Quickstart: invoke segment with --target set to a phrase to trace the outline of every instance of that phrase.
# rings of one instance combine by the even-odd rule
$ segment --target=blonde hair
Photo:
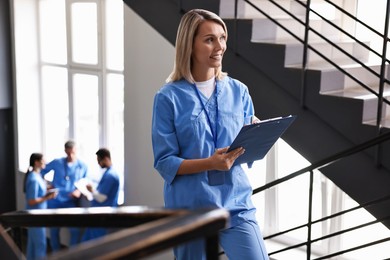
[[[191,58],[193,47],[193,42],[198,30],[199,25],[206,20],[215,22],[221,25],[223,28],[227,39],[227,28],[223,20],[219,16],[212,12],[206,10],[200,9],[193,9],[186,13],[182,18],[179,25],[176,38],[176,55],[173,70],[165,82],[170,82],[179,80],[183,78],[190,82],[195,82],[191,73]],[[221,79],[228,74],[222,71],[222,67],[221,66],[215,69],[215,76],[217,79]]]

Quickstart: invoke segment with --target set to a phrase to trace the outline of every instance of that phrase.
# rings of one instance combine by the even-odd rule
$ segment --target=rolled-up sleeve
[[[177,156],[179,155],[180,149],[178,144],[174,122],[174,110],[172,101],[162,93],[158,92],[154,99],[152,122],[152,142],[154,157],[154,167],[160,174],[168,184],[172,184],[180,165],[184,159]]]
[[[247,87],[244,84],[244,91],[242,99],[244,112],[244,123],[245,125],[253,123],[251,121],[251,120],[254,115],[254,108],[252,100]]]

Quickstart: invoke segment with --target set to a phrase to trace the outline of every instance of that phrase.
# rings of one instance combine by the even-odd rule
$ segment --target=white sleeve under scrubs
[[[202,172],[186,175],[176,175],[178,168],[184,159],[196,159],[209,157],[214,153],[215,149],[229,146],[244,124],[249,124],[254,112],[253,104],[247,88],[243,83],[229,77],[217,81],[216,92],[208,99],[200,92],[201,97],[210,119],[211,127],[193,84],[185,80],[168,83],[161,88],[155,96],[153,109],[152,130],[152,139],[154,155],[154,166],[164,179],[164,197],[166,208],[185,208],[192,209],[210,206],[214,206],[227,209],[231,215],[231,226],[237,225],[246,220],[255,220],[255,208],[251,202],[252,188],[246,175],[241,166],[234,166],[228,171],[221,173],[223,178],[216,182],[211,180],[216,172]],[[211,129],[217,129],[216,148]]]

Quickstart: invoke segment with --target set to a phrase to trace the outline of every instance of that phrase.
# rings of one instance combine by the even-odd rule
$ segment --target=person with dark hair
[[[176,55],[173,69],[166,82],[156,94],[154,100],[152,122],[152,143],[154,155],[154,166],[164,180],[164,194],[165,206],[169,208],[178,208],[195,209],[209,207],[225,208],[230,214],[230,225],[219,233],[220,243],[228,259],[262,260],[269,259],[256,217],[256,209],[251,200],[252,187],[241,165],[235,164],[235,160],[246,151],[241,147],[228,152],[228,148],[243,126],[256,121],[253,103],[246,85],[222,72],[222,60],[227,47],[228,32],[225,23],[218,15],[206,10],[194,9],[183,15],[178,28],[176,40]],[[205,247],[203,238],[174,248],[175,258],[179,260],[196,260],[205,259]]]
[[[47,209],[47,201],[53,199],[56,195],[56,191],[47,191],[47,186],[45,181],[42,177],[40,172],[45,166],[45,162],[42,153],[33,153],[30,157],[29,163],[29,167],[25,175],[24,180],[24,185],[23,189],[25,193],[26,203],[26,209]],[[47,252],[46,227],[34,227],[28,228],[27,249],[27,260],[34,259],[41,259],[45,257]]]
[[[52,170],[54,171],[52,186],[58,190],[58,196],[53,200],[48,203],[48,208],[56,209],[57,208],[65,208],[78,207],[79,201],[82,193],[75,187],[75,183],[80,180],[87,177],[88,170],[86,164],[77,158],[76,153],[76,143],[70,139],[64,146],[66,157],[55,159],[46,165],[46,168],[41,171],[43,176]],[[60,237],[60,228],[56,227],[52,227],[50,230],[50,243],[52,251],[57,251],[61,248]],[[81,238],[81,233],[79,228],[69,228],[70,234],[70,246],[78,244]]]
[[[118,199],[120,183],[119,182],[119,177],[117,173],[112,166],[111,154],[109,150],[105,148],[101,148],[96,152],[98,165],[105,170],[95,190],[91,184],[88,184],[87,187],[88,191],[92,193],[93,199],[91,203],[91,207],[102,207],[106,206],[111,207],[118,207]],[[104,228],[86,228],[83,238],[83,242],[89,240],[104,236],[108,233],[108,230]]]

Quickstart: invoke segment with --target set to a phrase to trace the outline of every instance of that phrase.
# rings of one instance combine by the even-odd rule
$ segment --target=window
[[[16,81],[19,152],[19,165],[23,172],[27,166],[29,157],[32,152],[44,152],[47,161],[64,155],[63,146],[66,140],[74,139],[78,146],[78,157],[87,163],[93,180],[98,181],[101,175],[95,153],[101,147],[106,147],[111,150],[113,162],[123,182],[124,143],[123,112],[124,107],[123,92],[123,2],[115,0],[15,0],[14,5]],[[120,202],[123,202],[123,191],[120,196]]]

